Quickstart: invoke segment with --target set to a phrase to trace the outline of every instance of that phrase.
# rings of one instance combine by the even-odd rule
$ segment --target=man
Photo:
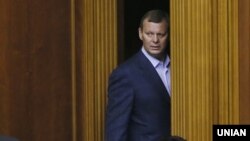
[[[151,10],[142,17],[139,29],[138,28],[139,36],[143,44],[141,50],[131,58],[114,70],[109,78],[108,95],[108,103],[107,107],[105,137],[106,141],[158,141],[163,138],[170,136],[171,121],[170,117],[170,94],[171,90],[170,83],[170,59],[166,52],[167,40],[169,36],[169,19],[166,13],[160,10]]]

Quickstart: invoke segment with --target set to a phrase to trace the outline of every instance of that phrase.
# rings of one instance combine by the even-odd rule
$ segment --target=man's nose
[[[153,35],[153,42],[158,42],[159,40],[157,35]]]

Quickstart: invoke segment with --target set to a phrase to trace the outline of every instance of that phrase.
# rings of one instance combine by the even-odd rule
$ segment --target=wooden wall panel
[[[104,125],[106,104],[107,90],[108,78],[110,73],[117,64],[117,34],[117,0],[76,0],[76,61],[77,70],[76,76],[77,80],[77,112],[77,140],[82,141],[104,141]]]
[[[210,14],[212,5],[210,0],[196,1],[176,0],[170,2],[171,32],[171,48],[172,76],[171,78],[173,83],[172,108],[172,134],[181,136],[188,140],[197,141],[207,141],[211,140],[211,126],[213,122],[212,117],[212,82],[212,63],[210,62],[212,57],[211,38],[211,25],[212,20]]]
[[[29,0],[18,1],[12,0],[0,0],[0,89],[0,134],[13,136],[23,141],[70,141],[72,138],[72,118],[71,83],[71,63],[70,18],[70,2],[66,0],[37,0],[33,1]]]
[[[229,0],[174,0],[170,2],[171,32],[171,47],[172,77],[171,77],[173,84],[172,93],[172,135],[179,135],[191,141],[212,141],[212,124],[239,124],[239,98],[238,45],[238,0],[227,1]]]
[[[250,76],[250,46],[249,48],[250,42],[250,1],[248,0],[239,0],[239,72],[240,82],[239,80],[240,86],[240,123],[243,124],[250,124],[250,109],[249,111],[250,103]]]

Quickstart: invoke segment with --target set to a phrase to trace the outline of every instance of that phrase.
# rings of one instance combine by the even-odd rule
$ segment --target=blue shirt
[[[156,70],[165,86],[170,96],[171,92],[170,73],[170,59],[168,55],[166,55],[166,59],[165,57],[164,61],[161,61],[155,58],[148,54],[148,53],[144,48],[143,46],[142,49],[141,49],[143,53],[152,64]]]

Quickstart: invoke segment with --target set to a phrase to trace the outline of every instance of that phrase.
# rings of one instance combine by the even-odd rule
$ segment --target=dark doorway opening
[[[140,49],[142,45],[138,35],[138,30],[140,19],[146,11],[153,9],[161,9],[169,13],[169,0],[118,0],[118,46],[119,44],[118,51],[118,63],[122,63],[134,54]]]

